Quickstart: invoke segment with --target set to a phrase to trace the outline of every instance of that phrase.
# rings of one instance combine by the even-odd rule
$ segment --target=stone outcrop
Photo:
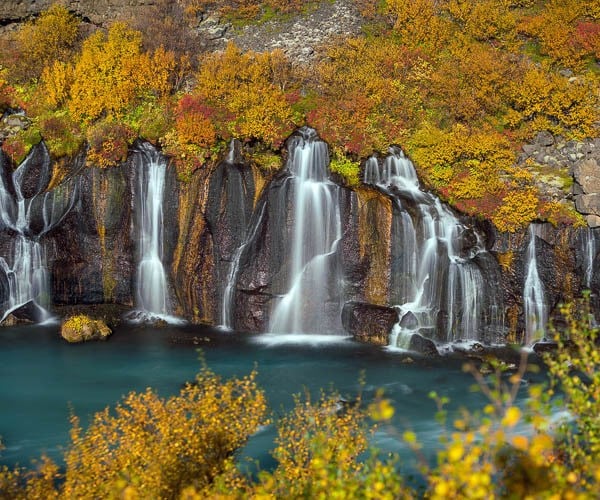
[[[574,141],[567,141],[559,137],[555,137],[548,132],[540,132],[532,143],[524,145],[518,160],[519,165],[530,170],[541,193],[548,199],[572,205],[574,203],[577,210],[584,215],[589,227],[600,227],[600,138],[584,140],[580,142]]]
[[[98,26],[103,26],[116,19],[124,17],[132,18],[140,13],[140,9],[157,4],[156,0],[68,0],[60,3],[83,19]],[[0,25],[6,26],[15,23],[21,23],[36,16],[57,2],[54,0],[16,0],[0,2]]]
[[[342,313],[342,322],[345,330],[349,333],[358,341],[379,345],[389,345],[389,337],[392,327],[398,322],[398,314],[395,309],[388,307],[359,302],[347,302],[344,306]]]

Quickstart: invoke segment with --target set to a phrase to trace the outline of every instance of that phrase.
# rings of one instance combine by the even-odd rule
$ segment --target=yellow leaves
[[[456,462],[460,460],[463,456],[465,450],[460,442],[455,442],[448,448],[447,452],[448,460],[451,462]]]
[[[56,61],[68,62],[79,36],[79,21],[65,7],[55,3],[49,9],[42,12],[39,18],[24,27],[18,34],[18,43],[21,54],[21,64],[25,66],[26,77],[34,77],[39,75],[43,67],[51,65]]]
[[[263,393],[256,387],[254,371],[246,377],[224,381],[207,369],[202,369],[194,385],[187,384],[177,396],[164,400],[149,389],[141,394],[130,393],[115,409],[114,414],[106,411],[97,414],[86,433],[76,432],[73,444],[66,457],[67,467],[64,495],[75,498],[107,497],[118,488],[121,495],[136,498],[175,497],[184,486],[206,487],[218,473],[229,471],[226,465],[230,456],[264,420],[266,405]]]
[[[518,450],[523,451],[527,451],[528,445],[529,445],[529,441],[526,436],[522,436],[516,435],[518,436],[514,436],[511,440],[512,445]]]
[[[501,424],[506,427],[514,427],[518,423],[521,418],[521,410],[517,407],[511,405],[506,411],[502,419]]]
[[[223,123],[216,126],[223,131],[227,130],[229,136],[261,139],[265,144],[277,147],[292,130],[295,117],[285,91],[289,88],[291,71],[289,63],[280,50],[269,53],[243,53],[234,44],[229,44],[224,52],[208,54],[201,61],[201,66],[197,76],[197,85],[195,96],[205,101],[210,106],[221,111]]]
[[[382,421],[389,420],[393,417],[395,410],[391,404],[389,399],[378,399],[377,401],[369,405],[368,413],[373,420],[378,421]]]
[[[510,191],[504,197],[501,205],[492,216],[492,220],[499,230],[513,232],[522,227],[528,224],[536,218],[538,211],[539,197],[537,191],[533,186],[519,191]]]
[[[58,108],[65,104],[69,96],[70,87],[74,79],[74,70],[71,64],[60,60],[56,60],[50,65],[44,67],[41,77],[41,82],[42,94],[47,104],[53,108]]]
[[[154,91],[159,95],[165,95],[169,89],[169,77],[175,65],[174,55],[159,48],[152,56],[141,52],[141,34],[120,22],[113,24],[106,35],[99,29],[84,42],[81,54],[75,65],[69,108],[74,117],[85,122],[96,119],[104,114],[120,117],[137,97],[145,93]]]

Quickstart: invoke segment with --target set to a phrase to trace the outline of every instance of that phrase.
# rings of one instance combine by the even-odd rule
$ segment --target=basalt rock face
[[[242,243],[253,212],[257,190],[255,177],[261,178],[260,174],[251,167],[235,160],[225,161],[212,168],[201,169],[195,173],[190,182],[180,185],[179,238],[174,255],[173,270],[175,285],[183,316],[198,321],[213,324],[220,324],[222,303],[229,270],[236,251]]]
[[[535,242],[537,269],[551,320],[558,317],[557,306],[580,296],[584,289],[591,289],[593,303],[597,303],[597,298],[600,292],[598,249],[600,249],[600,234],[588,228],[557,227],[547,224],[540,224],[540,235],[535,236]],[[504,314],[506,327],[512,332],[517,332],[516,337],[508,339],[517,342],[523,341],[522,334],[525,322],[523,302],[523,293],[528,267],[528,236],[526,232],[520,233],[496,233],[492,252],[501,263],[502,272],[498,277],[505,304]],[[588,267],[592,270],[586,278]]]
[[[80,303],[88,304],[111,303],[133,304],[132,282],[135,269],[134,258],[134,243],[131,236],[131,222],[132,212],[130,166],[126,164],[118,168],[106,169],[88,168],[79,176],[80,188],[79,202],[74,211],[60,228],[51,237],[52,246],[53,292],[55,303],[62,305]]]
[[[295,225],[293,185],[288,171],[266,173],[241,161],[239,144],[223,162],[197,170],[189,182],[179,182],[173,167],[168,167],[164,204],[164,265],[169,277],[174,313],[194,322],[223,324],[227,283],[232,283],[232,326],[241,331],[267,332],[274,306],[286,291],[282,285],[290,280],[288,240]],[[0,271],[0,303],[6,305],[11,296],[14,241],[21,237],[39,242],[44,249],[49,278],[49,302],[58,305],[111,303],[134,308],[137,261],[134,202],[137,179],[133,160],[111,169],[84,168],[84,154],[71,160],[66,177],[58,174],[43,145],[36,147],[21,170],[0,155],[6,215],[0,228],[0,254],[8,264]],[[341,235],[332,255],[323,255],[340,279],[326,283],[324,294],[331,328],[343,329],[361,340],[385,345],[392,327],[397,321],[403,255],[401,217],[395,195],[368,185],[352,188],[331,184],[339,211]],[[475,246],[485,248],[471,259],[487,283],[480,307],[487,315],[495,307],[499,321],[484,321],[476,339],[481,342],[522,341],[525,322],[523,292],[530,263],[530,233],[498,233],[491,224],[458,215],[462,229],[457,235],[457,257],[470,254]],[[535,234],[535,260],[550,319],[556,316],[557,305],[580,295],[583,288],[591,289],[593,306],[600,306],[600,230],[553,227],[549,224],[540,224]],[[437,324],[425,331],[409,323],[417,317],[404,316],[401,327],[419,332],[423,337],[439,341],[439,332],[448,330],[446,311],[439,311]],[[18,191],[24,196],[27,218],[11,228],[10,221],[16,221]]]

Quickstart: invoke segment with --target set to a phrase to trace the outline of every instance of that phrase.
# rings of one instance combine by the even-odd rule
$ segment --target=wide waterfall
[[[72,208],[75,202],[77,193],[76,184],[67,182],[52,190],[43,192],[50,177],[50,158],[45,145],[41,143],[34,147],[28,156],[12,174],[6,171],[7,164],[0,160],[0,219],[4,227],[16,233],[11,239],[10,255],[0,257],[0,268],[5,274],[8,287],[6,300],[2,306],[3,313],[0,322],[4,320],[11,312],[29,303],[34,307],[33,313],[38,321],[48,320],[51,316],[48,310],[50,303],[50,275],[48,270],[46,250],[43,243],[43,235],[59,225]]]
[[[163,204],[167,165],[167,159],[149,143],[140,143],[137,148],[135,156],[135,164],[138,183],[135,198],[137,221],[138,245],[138,253],[139,257],[137,270],[136,293],[137,306],[145,316],[150,318],[154,316],[165,317],[170,314],[170,306],[167,279],[163,263]]]
[[[541,229],[541,225],[532,223],[529,228],[529,243],[527,248],[526,277],[523,292],[525,323],[525,345],[530,345],[544,336],[546,326],[548,319],[548,312],[544,290],[544,286],[539,276],[536,253],[536,239],[540,237]]]
[[[319,139],[314,130],[304,127],[290,139],[287,171],[290,175],[288,182],[291,183],[290,217],[292,225],[286,245],[288,258],[286,273],[287,277],[286,292],[274,301],[269,326],[270,333],[340,333],[333,331],[324,331],[328,317],[340,316],[340,310],[336,315],[327,310],[332,301],[330,295],[338,292],[340,283],[337,255],[337,247],[342,235],[341,219],[339,201],[339,187],[329,180],[329,157],[327,145]]]
[[[393,245],[397,246],[396,253],[401,255],[392,271],[392,297],[397,303],[400,320],[393,330],[390,341],[391,346],[407,348],[413,334],[418,333],[437,340],[448,342],[459,340],[478,340],[482,338],[482,330],[493,322],[492,311],[500,311],[495,294],[489,294],[484,305],[484,297],[487,292],[481,269],[475,260],[486,251],[477,233],[464,226],[438,198],[421,190],[414,166],[399,148],[392,148],[381,166],[375,157],[369,159],[365,166],[364,182],[376,187],[390,196],[396,204]]]

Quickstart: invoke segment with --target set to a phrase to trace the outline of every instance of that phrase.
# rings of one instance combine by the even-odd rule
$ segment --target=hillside
[[[176,160],[181,179],[221,156],[231,138],[243,139],[248,154],[263,168],[270,168],[284,139],[297,127],[306,124],[315,127],[333,149],[332,167],[351,185],[358,181],[360,161],[397,143],[413,158],[423,182],[463,212],[489,218],[502,230],[514,230],[537,218],[558,223],[582,222],[571,201],[572,165],[559,159],[585,144],[594,149],[598,130],[600,31],[598,3],[588,0],[551,1],[507,0],[384,2],[380,4],[366,0],[327,2],[231,1],[226,3],[192,0],[181,2],[107,2],[69,2],[51,7],[42,2],[34,4],[50,10],[35,12],[29,3],[4,4],[0,13],[5,34],[14,41],[3,44],[0,80],[2,109],[26,110],[26,127],[8,130],[1,148],[19,163],[30,146],[44,137],[54,157],[72,156],[86,143],[90,144],[88,163],[107,168],[124,159],[128,147],[139,135],[153,141]],[[521,148],[535,148],[543,133],[551,135],[551,154],[531,155]]]

